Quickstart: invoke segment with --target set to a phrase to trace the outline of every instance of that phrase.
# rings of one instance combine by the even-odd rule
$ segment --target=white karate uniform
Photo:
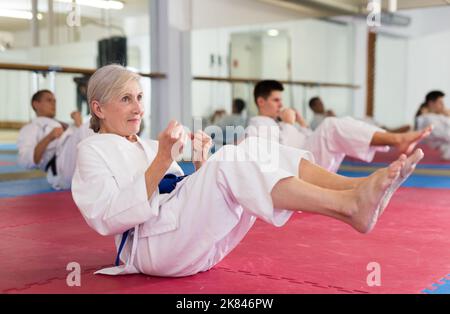
[[[337,172],[342,162],[346,155],[368,162],[372,161],[374,156],[377,151],[389,151],[389,146],[371,146],[370,143],[375,132],[386,132],[382,129],[368,124],[349,117],[341,118],[329,117],[323,121],[315,131],[302,127],[281,122],[276,122],[273,118],[262,116],[257,116],[250,119],[247,131],[247,136],[258,136],[281,143],[281,144],[312,152],[317,164],[331,172]]]
[[[441,156],[443,159],[450,160],[450,117],[440,114],[428,113],[422,115],[417,118],[417,126],[419,130],[423,129],[432,124],[433,126],[433,130],[429,137],[425,139],[425,143],[435,149],[439,149],[441,153]]]
[[[240,114],[233,114],[229,115],[225,115],[215,124],[222,129],[223,138],[219,139],[215,138],[215,142],[220,145],[227,144],[233,144],[236,142],[238,143],[242,141],[245,135],[246,119]],[[227,132],[227,128],[229,132]]]
[[[309,127],[313,130],[315,130],[323,121],[323,120],[328,117],[324,114],[321,114],[315,113],[312,120],[311,121]]]
[[[61,127],[60,123],[54,119],[43,117],[37,117],[20,130],[17,142],[18,150],[18,164],[23,167],[29,169],[40,169],[44,172],[46,166],[51,159],[56,155],[56,168],[57,176],[53,175],[52,170],[49,168],[47,172],[47,179],[51,186],[56,189],[65,189],[70,188],[72,178],[75,167],[76,155],[76,147],[79,142],[93,133],[89,126],[89,121],[78,128],[74,126],[69,126],[59,138],[50,142],[43,154],[40,163],[35,165],[34,158],[34,151],[39,142],[52,131],[55,127]]]
[[[281,179],[298,175],[299,164],[302,158],[314,161],[310,153],[274,143],[258,138],[248,138],[237,146],[225,145],[205,163],[200,170],[182,180],[170,194],[159,194],[158,188],[148,199],[144,173],[156,156],[157,142],[144,142],[139,139],[137,143],[133,143],[120,136],[112,134],[97,134],[85,140],[79,144],[77,165],[72,184],[72,194],[74,200],[88,224],[101,235],[114,235],[118,247],[124,231],[133,229],[125,244],[121,257],[125,265],[104,269],[96,273],[111,275],[141,273],[157,276],[187,276],[210,269],[224,258],[243,238],[258,217],[274,226],[283,226],[294,212],[274,208],[270,194],[273,187]],[[166,173],[182,174],[180,167],[174,162]],[[263,153],[269,143],[274,150],[272,154]],[[229,161],[233,156],[240,161]]]

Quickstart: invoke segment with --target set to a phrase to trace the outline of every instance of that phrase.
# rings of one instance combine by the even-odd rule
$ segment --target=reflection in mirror
[[[149,0],[109,1],[79,1],[74,5],[72,1],[55,0],[51,1],[36,0],[37,5],[38,19],[34,22],[31,14],[33,1],[23,0],[12,1],[0,0],[0,63],[5,64],[35,65],[90,69],[110,63],[120,63],[142,73],[150,73],[150,35]],[[89,76],[78,74],[49,74],[39,71],[8,71],[0,69],[0,92],[4,98],[0,111],[0,123],[19,125],[33,118],[33,113],[29,111],[29,102],[31,95],[39,89],[47,88],[55,92],[58,103],[58,118],[67,118],[67,113],[77,109],[82,110],[83,114],[88,114],[84,90]],[[150,126],[150,79],[143,79],[145,112],[145,125]]]
[[[273,28],[266,31],[261,31],[237,33],[231,34],[230,43],[230,76],[234,78],[266,78],[282,80],[290,80],[290,39],[287,31],[277,29]],[[247,84],[233,84],[232,91],[232,97],[245,99],[248,104],[248,113],[251,117],[257,114],[257,110],[253,100],[252,91],[252,87]]]

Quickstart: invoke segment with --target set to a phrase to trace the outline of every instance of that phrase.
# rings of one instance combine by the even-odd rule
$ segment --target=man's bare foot
[[[412,155],[407,159],[405,155],[400,156],[400,158],[404,158],[405,160],[404,166],[402,168],[398,177],[388,190],[387,189],[386,194],[383,198],[382,204],[380,210],[380,216],[381,216],[389,201],[393,194],[407,179],[414,171],[418,163],[423,159],[424,155],[423,151],[420,149],[416,149]]]
[[[390,164],[389,167],[378,170],[371,175],[365,180],[355,189],[356,197],[356,207],[350,217],[351,225],[358,231],[362,233],[367,233],[372,230],[376,223],[382,207],[387,205],[389,199],[386,199],[387,191],[396,181],[400,175],[400,173],[404,166],[405,162],[404,158],[399,158],[399,159]],[[392,195],[395,189],[392,189]]]
[[[410,155],[414,150],[417,144],[422,140],[427,137],[431,134],[433,128],[432,125],[431,125],[426,128],[420,131],[409,132],[401,134],[398,134],[399,138],[399,144],[395,145],[395,146],[399,152],[403,154]]]

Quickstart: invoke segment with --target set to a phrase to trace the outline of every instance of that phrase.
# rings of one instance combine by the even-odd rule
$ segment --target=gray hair
[[[89,80],[87,91],[87,98],[91,113],[90,128],[97,133],[100,128],[100,119],[95,114],[92,107],[92,102],[97,100],[100,104],[104,104],[108,102],[113,98],[123,93],[127,83],[134,80],[139,83],[140,79],[140,75],[131,71],[120,65],[116,64],[112,64],[100,68],[95,72]]]

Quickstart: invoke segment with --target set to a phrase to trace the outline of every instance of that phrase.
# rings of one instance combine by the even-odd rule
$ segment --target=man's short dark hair
[[[279,82],[275,80],[264,80],[257,83],[254,89],[254,98],[256,105],[257,103],[257,99],[260,97],[267,99],[273,91],[284,91],[284,89],[283,85]]]
[[[41,101],[42,97],[45,93],[48,93],[53,94],[53,92],[49,90],[45,89],[41,90],[40,90],[33,94],[32,98],[31,99],[31,105],[34,111],[35,109],[33,103],[36,101]]]
[[[316,102],[320,100],[320,98],[318,97],[314,97],[310,99],[309,104],[309,106],[312,110],[313,108],[316,104]]]
[[[425,99],[425,103],[433,102],[440,98],[445,96],[445,94],[441,91],[439,91],[435,90],[437,91],[432,91],[427,94]]]
[[[246,105],[245,101],[243,99],[237,98],[233,100],[233,109],[236,110],[236,113],[240,113],[245,109]]]

